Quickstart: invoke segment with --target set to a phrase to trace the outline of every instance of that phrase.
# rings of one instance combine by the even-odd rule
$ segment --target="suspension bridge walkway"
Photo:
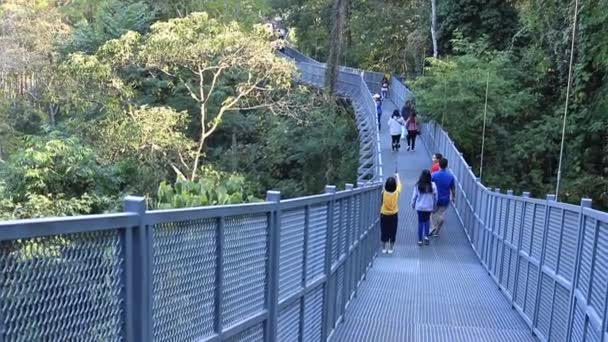
[[[341,189],[328,185],[323,194],[284,200],[279,192],[269,191],[264,203],[166,210],[147,210],[144,198],[127,197],[123,213],[0,222],[0,341],[383,341],[608,341],[608,214],[594,210],[587,199],[578,206],[556,202],[553,196],[537,199],[484,187],[472,172],[445,131],[432,122],[424,124],[416,151],[390,152],[387,132],[377,130],[375,109],[371,94],[378,89],[382,74],[340,66],[336,93],[353,101],[360,141],[358,182]],[[416,218],[408,203],[414,183],[423,168],[429,168],[432,152],[440,152],[449,160],[450,170],[457,179],[457,199],[447,215],[447,228],[428,246],[416,246]],[[395,170],[395,164],[404,183],[395,254],[379,254],[379,213],[382,181]],[[293,59],[300,71],[299,82],[319,87],[324,86],[325,65],[286,47],[283,57]],[[385,101],[383,121],[411,95],[405,86],[392,77],[389,101]]]

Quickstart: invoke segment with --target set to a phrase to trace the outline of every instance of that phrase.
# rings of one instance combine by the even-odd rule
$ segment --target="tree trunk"
[[[436,58],[438,57],[438,47],[436,33],[436,0],[431,0],[432,13],[431,14],[431,31],[433,47],[433,57]]]
[[[347,0],[335,0],[333,9],[334,17],[334,23],[330,39],[329,55],[328,57],[325,84],[329,94],[334,96],[336,87],[337,75],[337,69],[340,58],[343,41],[343,35],[346,7]]]

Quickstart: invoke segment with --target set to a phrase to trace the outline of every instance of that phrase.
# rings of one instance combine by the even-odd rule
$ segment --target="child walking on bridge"
[[[423,241],[427,246],[429,243],[430,218],[431,214],[435,209],[437,205],[438,194],[436,185],[432,180],[431,172],[428,169],[423,170],[417,183],[414,188],[411,203],[412,208],[416,210],[418,215],[418,245],[422,245]]]
[[[380,218],[381,230],[382,253],[392,254],[394,251],[394,247],[398,223],[398,210],[399,212],[398,204],[399,198],[402,188],[398,172],[393,176],[389,177],[386,181],[382,195],[381,220]]]
[[[398,110],[394,110],[392,115],[388,122],[389,129],[392,141],[392,151],[399,151],[400,145],[400,140],[402,132],[401,129],[405,124],[402,119],[400,115]]]

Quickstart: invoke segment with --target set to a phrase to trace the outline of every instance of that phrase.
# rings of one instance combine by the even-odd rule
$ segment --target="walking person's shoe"
[[[387,253],[387,247],[388,243],[383,243],[382,249],[382,253],[385,254]]]
[[[422,240],[420,240],[417,242],[418,246],[422,246],[423,243]]]
[[[410,151],[410,146],[408,146],[407,149],[407,151]]]
[[[394,243],[389,243],[388,252],[388,254],[393,254],[394,250]]]
[[[435,237],[439,237],[439,232],[435,230],[434,229],[432,236]]]
[[[427,237],[425,237],[424,242],[425,245],[429,245],[430,241],[429,243],[429,238]]]

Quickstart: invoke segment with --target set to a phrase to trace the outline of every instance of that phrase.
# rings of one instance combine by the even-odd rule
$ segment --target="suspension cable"
[[[486,87],[485,100],[484,113],[483,120],[482,141],[480,163],[479,177],[480,181],[481,182],[483,171],[484,154],[485,148],[486,123],[487,117],[488,96],[489,88],[489,81],[490,71],[488,70],[487,74]]]
[[[557,202],[559,199],[559,193],[561,177],[562,162],[563,158],[563,154],[565,139],[565,133],[568,110],[569,102],[569,98],[571,87],[572,75],[572,71],[574,56],[574,52],[576,33],[578,15],[578,7],[579,1],[575,0],[574,23],[573,21],[572,34],[571,49],[569,66],[568,75],[568,79],[566,99],[563,120],[559,162],[558,167],[556,190],[555,192],[556,200]]]

